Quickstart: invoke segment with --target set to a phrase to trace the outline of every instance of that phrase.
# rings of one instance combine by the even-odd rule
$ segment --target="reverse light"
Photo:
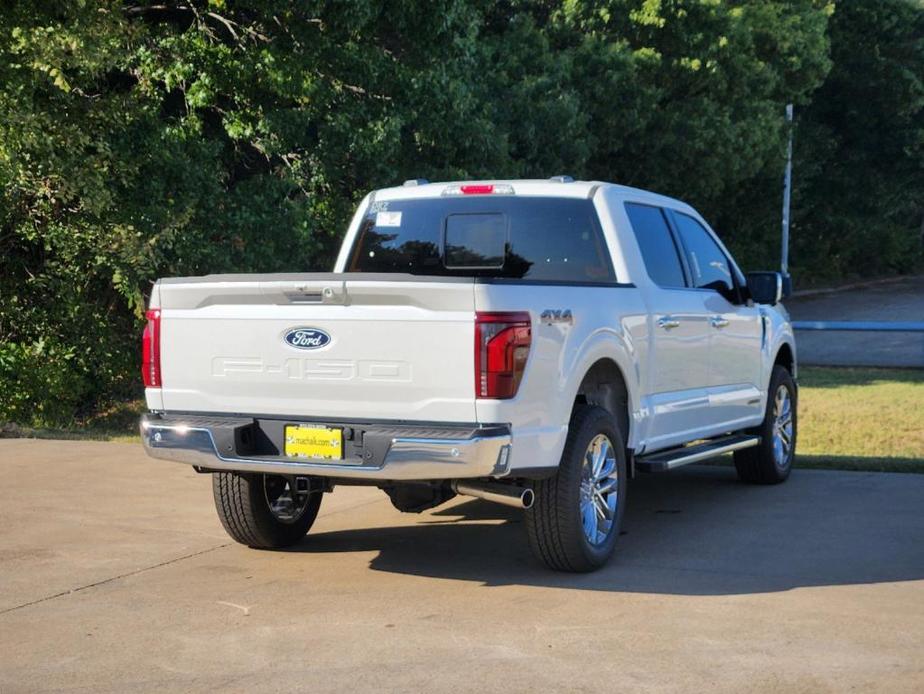
[[[160,388],[162,384],[160,354],[160,333],[161,313],[160,309],[150,309],[145,312],[147,323],[142,335],[142,376],[145,387],[154,388]]]
[[[515,396],[523,376],[531,344],[531,322],[529,312],[477,312],[475,322],[475,392],[477,398],[509,399]]]
[[[512,186],[508,184],[463,184],[447,186],[442,193],[443,196],[473,195],[509,195],[514,194],[514,190]]]

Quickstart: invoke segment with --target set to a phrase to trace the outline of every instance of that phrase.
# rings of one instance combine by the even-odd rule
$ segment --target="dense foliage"
[[[831,20],[833,69],[802,114],[797,132],[795,199],[797,203],[793,234],[795,259],[805,270],[836,276],[907,273],[920,263],[924,241],[924,1],[879,0],[841,3]]]
[[[541,177],[562,173],[647,187],[687,199],[709,216],[748,267],[777,265],[780,181],[787,130],[781,114],[787,101],[797,106],[794,273],[820,278],[907,271],[921,258],[924,37],[922,0],[873,0],[835,4],[826,0],[504,0],[369,0],[292,3],[282,0],[157,2],[102,0],[19,0],[0,7],[0,420],[58,424],[137,390],[138,328],[150,282],[158,276],[228,271],[299,271],[328,268],[354,203],[369,189],[410,178]]]

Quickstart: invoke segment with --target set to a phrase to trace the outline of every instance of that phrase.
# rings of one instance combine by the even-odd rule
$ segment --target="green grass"
[[[924,371],[892,369],[803,367],[800,371],[798,452],[797,463],[798,467],[832,467],[842,469],[913,470],[924,472]]]
[[[799,430],[796,467],[850,470],[924,472],[924,371],[891,369],[803,367],[800,371]],[[117,441],[127,442],[138,441],[137,419],[144,410],[144,401],[136,400],[119,404],[65,429],[31,429],[12,425],[0,426],[0,436]]]
[[[924,371],[904,369],[801,367],[799,371],[799,427],[795,467],[806,469],[828,469],[879,472],[910,472],[924,474]],[[720,465],[732,465],[732,457],[727,455],[711,462]]]

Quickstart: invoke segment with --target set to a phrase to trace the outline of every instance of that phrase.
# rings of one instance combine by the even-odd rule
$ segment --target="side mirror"
[[[780,302],[784,297],[791,295],[791,281],[789,277],[784,278],[782,274],[778,272],[765,271],[747,273],[747,287],[752,300],[756,303],[774,305]]]

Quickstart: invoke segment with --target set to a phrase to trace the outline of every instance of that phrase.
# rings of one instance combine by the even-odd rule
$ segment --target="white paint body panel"
[[[626,378],[631,408],[639,394],[639,374],[635,365],[647,360],[645,309],[638,291],[632,287],[589,287],[475,284],[476,309],[480,311],[514,311],[529,307],[532,320],[532,343],[525,375],[515,398],[508,400],[476,400],[476,408],[479,422],[503,422],[512,424],[515,442],[511,454],[511,466],[515,469],[542,466],[559,459],[563,448],[573,403],[584,374],[600,359],[607,358],[617,362]],[[543,309],[556,307],[572,308],[574,323],[544,323],[539,319]]]
[[[773,360],[784,343],[796,354],[789,317],[783,307],[733,305],[712,290],[662,289],[650,281],[623,206],[628,200],[684,211],[708,226],[690,206],[663,196],[611,184],[507,181],[519,196],[589,197],[594,201],[616,274],[617,286],[568,286],[534,283],[493,283],[457,279],[446,281],[401,277],[364,279],[343,272],[360,223],[373,195],[364,198],[347,233],[333,273],[314,275],[221,276],[160,281],[155,287],[150,306],[162,308],[161,340],[163,389],[147,389],[148,407],[156,411],[224,413],[396,421],[510,424],[512,432],[511,470],[557,466],[563,448],[573,403],[584,375],[600,359],[615,361],[627,385],[631,449],[650,452],[758,424],[762,419]],[[476,311],[528,311],[532,319],[532,344],[523,380],[516,397],[507,401],[474,399],[474,319]],[[299,351],[282,340],[287,329],[305,326],[320,329],[332,336],[327,347]],[[376,190],[376,201],[440,196],[447,183]],[[573,323],[544,323],[539,317],[546,309],[571,309]],[[659,317],[674,316],[680,324],[669,331],[658,326]],[[721,327],[712,326],[714,316],[728,322]],[[313,304],[298,300],[313,294]]]

